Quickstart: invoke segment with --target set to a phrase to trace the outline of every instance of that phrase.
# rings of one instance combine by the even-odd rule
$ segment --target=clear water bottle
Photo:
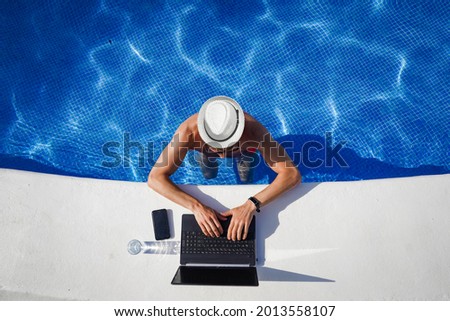
[[[151,241],[142,243],[138,240],[134,239],[128,243],[128,252],[132,255],[136,255],[140,253],[149,254],[160,254],[175,255],[180,253],[180,241]]]

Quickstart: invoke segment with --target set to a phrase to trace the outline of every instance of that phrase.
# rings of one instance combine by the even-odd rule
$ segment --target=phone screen
[[[170,228],[169,226],[167,210],[165,209],[159,209],[161,210],[156,210],[152,211],[152,216],[154,231],[156,241],[157,240],[169,239],[170,237]]]

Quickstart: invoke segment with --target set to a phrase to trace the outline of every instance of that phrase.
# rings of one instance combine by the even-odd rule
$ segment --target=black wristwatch
[[[249,200],[254,203],[254,204],[256,208],[256,212],[260,212],[260,206],[261,204],[259,200],[254,197],[250,197]]]

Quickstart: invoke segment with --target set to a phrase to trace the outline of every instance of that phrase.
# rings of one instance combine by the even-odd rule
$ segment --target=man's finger
[[[211,219],[207,221],[208,230],[210,231],[210,236],[215,237],[219,237],[220,235],[218,231],[218,228],[216,227],[214,219]]]
[[[207,236],[209,236],[209,234],[207,230],[204,225],[204,223],[203,223],[199,224],[199,225],[203,233]]]
[[[232,216],[232,212],[231,211],[227,211],[223,213],[221,213],[222,216],[227,217]]]
[[[223,229],[222,226],[219,221],[216,215],[214,215],[213,218],[213,222],[215,225],[216,230],[215,228],[216,235],[217,237],[221,237],[219,236],[223,233]]]
[[[236,236],[237,224],[238,223],[234,222],[232,231],[231,232],[231,239],[234,241],[236,241]]]
[[[206,224],[206,228],[208,232],[208,236],[211,237],[215,237],[215,234],[213,230],[209,224]]]
[[[216,215],[218,219],[222,221],[226,221],[227,219],[223,214],[219,213],[216,212]]]
[[[219,236],[223,233],[223,230],[222,226],[218,220],[217,214],[218,216],[217,212],[214,213],[216,214],[215,217],[214,216],[213,221],[218,230],[220,235]]]
[[[205,219],[203,222],[203,226],[206,232],[206,235],[210,237],[214,237],[215,236],[214,229],[215,227],[212,225],[211,224],[208,219]]]
[[[237,240],[241,241],[239,240],[241,240],[241,236],[243,231],[242,231],[244,226],[242,222],[237,226],[236,232],[236,236]]]
[[[232,219],[228,228],[227,239],[230,240],[231,240],[232,235],[232,231],[234,224],[233,220]]]
[[[245,240],[246,239],[248,234],[249,226],[248,222],[245,222],[243,234],[243,238],[241,239]]]

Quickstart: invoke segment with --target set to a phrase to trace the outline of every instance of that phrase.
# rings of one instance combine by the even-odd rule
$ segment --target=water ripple
[[[2,50],[0,54],[3,96],[0,125],[0,165],[28,169],[33,166],[28,160],[70,175],[139,181],[145,180],[152,163],[151,158],[143,168],[138,165],[139,149],[131,150],[129,161],[132,167],[102,168],[102,146],[107,142],[118,142],[123,150],[124,133],[129,133],[132,140],[146,146],[150,142],[155,145],[144,152],[158,154],[182,121],[196,112],[207,98],[216,95],[229,95],[238,100],[246,110],[259,120],[280,140],[288,138],[300,144],[290,152],[300,151],[305,138],[323,142],[326,132],[332,132],[334,141],[345,141],[351,168],[303,168],[305,181],[347,180],[449,172],[448,140],[450,113],[448,107],[448,33],[447,22],[450,16],[447,4],[437,2],[409,3],[374,0],[369,2],[311,1],[281,3],[269,0],[232,2],[225,5],[219,1],[204,3],[171,1],[129,2],[100,0],[95,2],[82,0],[75,5],[56,6],[31,4],[21,9],[17,6],[2,6]],[[187,164],[172,176],[177,183],[230,184],[239,183],[232,168],[222,168],[217,180],[205,181],[193,164]],[[266,183],[273,179],[272,173],[262,166],[258,171],[256,183]]]

